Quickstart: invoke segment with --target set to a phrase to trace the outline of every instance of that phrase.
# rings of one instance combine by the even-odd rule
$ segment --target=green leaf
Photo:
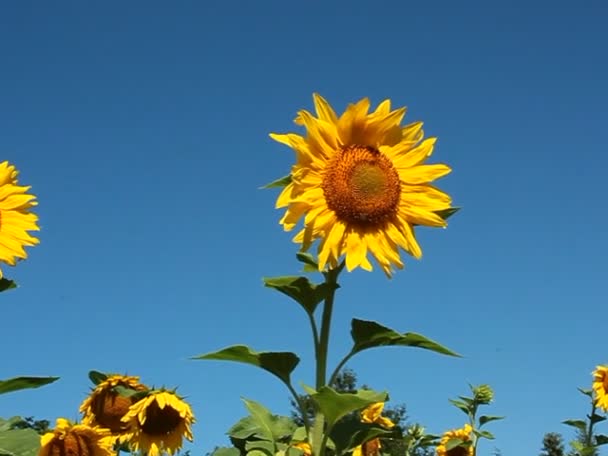
[[[489,422],[494,421],[501,420],[505,418],[504,416],[487,416],[483,415],[479,417],[479,419],[480,427],[484,425]]]
[[[88,372],[88,376],[91,381],[94,385],[97,385],[104,381],[108,378],[108,375],[98,371],[92,370]]]
[[[393,438],[402,438],[402,434],[397,426],[392,429],[386,429],[374,424],[358,422],[353,423],[351,420],[341,420],[336,423],[331,432],[330,438],[334,441],[336,449],[336,454],[342,454],[376,437]]]
[[[606,420],[606,417],[595,413],[594,414],[590,416],[588,414],[587,416],[591,422],[591,423],[595,424]]]
[[[338,287],[337,283],[333,287],[325,282],[318,285],[312,284],[306,277],[292,276],[283,276],[285,277],[263,278],[265,286],[275,289],[290,297],[300,304],[308,314],[312,315],[319,303],[323,301],[328,295]]]
[[[290,418],[271,414],[271,412],[262,405],[254,401],[243,399],[244,402],[251,415],[253,422],[260,431],[255,434],[259,433],[264,439],[274,443],[292,434],[296,428],[295,423]]]
[[[16,288],[17,284],[13,281],[9,279],[4,278],[0,278],[0,292]]]
[[[301,251],[296,253],[296,257],[300,262],[304,263],[304,269],[303,267],[304,272],[319,272],[319,268],[318,264],[314,258],[314,256],[307,252]]]
[[[231,437],[244,440],[254,436],[261,438],[263,437],[257,433],[261,432],[260,431],[259,427],[255,421],[252,416],[246,416],[233,425],[228,431],[227,434]]]
[[[37,388],[56,381],[60,377],[17,377],[9,379],[0,381],[0,394],[4,394],[10,392],[24,389],[28,389]]]
[[[596,446],[604,445],[608,443],[608,436],[602,434],[598,434],[596,435],[595,436]]]
[[[211,456],[240,456],[240,452],[237,448],[231,447],[219,447],[214,450],[211,454]]]
[[[464,440],[457,438],[452,438],[450,439],[449,439],[445,446],[446,446],[446,450],[449,451],[457,447],[461,446],[465,443]]]
[[[495,439],[494,435],[491,432],[483,430],[476,430],[472,431],[478,436],[481,437],[491,440]]]
[[[593,393],[592,389],[589,389],[577,388],[579,392],[583,393],[582,394],[591,398],[593,398]]]
[[[292,179],[291,175],[287,175],[269,183],[259,188],[263,189],[267,189],[279,187],[285,187],[291,183]]]
[[[459,207],[452,207],[454,208],[443,209],[445,210],[436,211],[435,213],[443,219],[446,220],[456,213],[462,208]]]
[[[245,447],[247,454],[251,454],[253,451],[257,450],[261,451],[270,456],[274,456],[275,450],[275,443],[267,440],[255,440],[246,442]]]
[[[451,403],[462,411],[466,414],[468,415],[470,408],[468,404],[462,401],[454,399],[448,399],[450,403]]]
[[[354,354],[366,349],[383,346],[403,346],[416,347],[451,356],[461,356],[431,340],[421,335],[414,333],[405,333],[401,334],[393,330],[378,324],[377,322],[353,319],[351,325],[352,326],[351,333],[354,342],[354,346],[351,352]]]
[[[0,432],[0,455],[19,456],[37,456],[40,448],[40,435],[32,429],[14,429]]]
[[[583,432],[587,431],[586,430],[586,422],[582,420],[566,420],[562,422],[562,423],[573,427],[578,429]]]
[[[293,353],[289,352],[256,352],[244,345],[234,345],[220,350],[216,352],[209,353],[190,358],[197,360],[219,360],[239,362],[259,367],[275,375],[285,383],[290,385],[290,375],[299,362],[299,358]]]
[[[349,413],[363,408],[377,402],[385,402],[388,398],[387,392],[378,392],[370,390],[360,390],[355,393],[340,393],[329,387],[325,386],[310,395],[326,418],[328,427],[332,427],[338,420]]]

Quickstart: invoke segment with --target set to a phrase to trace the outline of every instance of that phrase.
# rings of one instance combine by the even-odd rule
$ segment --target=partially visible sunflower
[[[56,420],[56,426],[54,430],[41,436],[41,447],[37,456],[114,456],[112,445],[112,439],[108,430],[81,424],[73,424],[65,419],[61,418]]]
[[[292,169],[289,181],[277,200],[276,208],[288,207],[280,222],[286,231],[292,230],[303,217],[305,227],[293,238],[305,251],[318,238],[318,261],[320,270],[337,267],[343,256],[348,271],[360,267],[366,270],[373,270],[368,258],[369,252],[387,275],[391,275],[394,267],[401,269],[400,248],[418,259],[423,254],[414,234],[414,225],[445,227],[447,216],[452,212],[451,199],[447,194],[432,186],[431,182],[449,173],[451,169],[443,164],[423,164],[432,153],[437,138],[423,139],[422,122],[417,122],[401,127],[401,122],[405,114],[406,108],[391,110],[390,100],[383,101],[374,112],[369,113],[370,101],[365,98],[349,106],[339,118],[325,99],[313,94],[317,117],[305,110],[300,110],[294,122],[306,129],[306,137],[295,134],[270,134],[271,138],[292,148],[296,153],[296,162]]]
[[[307,442],[301,441],[299,442],[295,442],[290,445],[293,447],[299,449],[302,451],[304,456],[312,456],[312,449],[309,443]]]
[[[604,365],[602,366],[597,366],[595,371],[593,373],[593,382],[592,387],[595,393],[595,400],[596,406],[602,409],[606,412],[608,412],[608,366]]]
[[[377,424],[387,429],[392,429],[395,425],[390,419],[381,415],[384,407],[384,402],[378,402],[372,404],[364,409],[361,413],[361,421],[364,423],[372,423]],[[379,456],[382,446],[379,438],[374,438],[354,448],[353,451],[352,456]]]
[[[18,172],[14,166],[5,161],[0,164],[0,261],[14,267],[17,260],[28,258],[24,247],[37,245],[40,241],[27,232],[32,231],[38,231],[37,216],[31,212],[31,208],[37,205],[35,196],[27,193],[30,188],[29,186],[19,186],[17,178]],[[0,269],[0,279],[3,273]]]
[[[139,377],[135,376],[127,376],[114,374],[109,376],[95,387],[87,398],[82,403],[80,407],[80,412],[84,414],[82,422],[89,425],[102,427],[110,430],[112,434],[120,440],[127,430],[127,425],[121,420],[129,410],[129,407],[137,402],[131,398],[121,395],[113,389],[120,386],[137,391],[144,391],[148,389],[145,385],[139,382]]]
[[[472,444],[473,443],[471,434],[473,429],[469,424],[465,424],[463,428],[451,430],[444,433],[436,450],[437,456],[475,456],[475,451]],[[462,443],[449,449],[447,447],[450,441],[456,439],[462,441]],[[467,445],[468,441],[471,443]]]
[[[194,417],[189,405],[172,392],[161,390],[155,391],[131,406],[128,412],[121,420],[128,426],[128,433],[125,440],[133,450],[140,451],[148,456],[159,456],[164,452],[172,455],[182,447],[184,437],[192,442],[192,435],[191,426],[194,421]]]

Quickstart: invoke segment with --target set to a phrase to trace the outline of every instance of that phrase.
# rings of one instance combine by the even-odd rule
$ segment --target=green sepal
[[[490,432],[485,430],[473,430],[473,433],[477,435],[478,437],[482,437],[490,440],[494,440],[495,439],[494,435]]]
[[[107,379],[109,375],[98,371],[93,370],[89,371],[88,376],[91,381],[94,385],[97,385],[101,383]]]
[[[327,283],[323,283],[316,285],[311,283],[306,277],[296,276],[284,276],[280,277],[271,277],[263,278],[265,286],[273,288],[290,297],[301,305],[308,314],[312,315],[315,311],[319,303],[323,301],[329,294],[339,287],[337,284],[331,285]]]
[[[587,431],[586,430],[586,422],[583,420],[564,420],[566,421],[562,421],[562,423],[575,428],[583,432]]]
[[[262,189],[267,189],[279,187],[285,187],[291,183],[292,182],[292,178],[291,173],[290,175],[284,176],[261,187],[259,188]]]
[[[421,348],[446,355],[460,357],[460,355],[437,343],[419,334],[413,333],[400,333],[379,324],[377,322],[353,319],[351,325],[351,334],[354,344],[351,353],[354,354],[370,348],[385,346],[404,346]]]
[[[374,403],[387,401],[389,395],[385,392],[378,392],[370,390],[360,390],[355,393],[340,393],[330,387],[324,386],[311,394],[311,397],[324,415],[327,421],[327,426],[330,428],[341,418],[349,413],[366,407]]]
[[[190,358],[196,360],[219,360],[239,362],[259,367],[271,373],[290,386],[290,375],[299,362],[299,357],[291,352],[256,352],[247,346],[243,345],[234,345],[217,351]]]
[[[129,398],[134,402],[136,402],[150,395],[151,391],[147,390],[136,390],[122,385],[118,385],[114,387],[113,386],[112,390],[119,395],[124,397]]]
[[[501,420],[505,418],[504,416],[487,416],[483,415],[479,417],[479,419],[480,427],[484,425],[489,422],[494,421]]]
[[[12,280],[4,278],[0,278],[0,292],[6,291],[12,289],[17,288],[17,283]]]
[[[433,212],[444,220],[446,220],[456,213],[462,208],[460,207],[454,207],[446,209],[442,210]]]
[[[45,385],[52,383],[59,379],[59,377],[27,377],[23,376],[21,377],[16,377],[5,380],[0,380],[0,394],[3,394],[19,390],[25,389],[29,389],[38,388]]]
[[[296,252],[296,258],[301,262],[305,264],[303,268],[304,272],[319,272],[319,267],[313,255],[309,253],[304,251]]]
[[[451,438],[446,442],[445,446],[447,451],[449,451],[457,447],[461,446],[463,447],[470,446],[470,442],[466,442],[463,440],[459,438]]]

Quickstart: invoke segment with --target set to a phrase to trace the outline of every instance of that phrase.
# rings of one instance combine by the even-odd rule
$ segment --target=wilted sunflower
[[[462,443],[472,442],[471,432],[472,434],[472,428],[469,424],[465,424],[463,428],[451,430],[444,433],[436,450],[437,456],[475,456],[475,451],[473,445],[463,445],[461,444],[452,448],[448,449],[447,446],[450,440],[457,439],[462,441]]]
[[[190,406],[174,393],[166,391],[155,391],[131,406],[128,413],[121,420],[128,425],[128,435],[126,440],[133,450],[139,450],[148,456],[158,456],[164,452],[173,454],[181,448],[184,437],[192,441],[191,425],[194,419]]]
[[[401,269],[400,248],[419,259],[422,253],[414,234],[414,225],[446,227],[445,219],[451,210],[451,198],[445,193],[432,186],[431,182],[449,173],[451,169],[443,164],[423,164],[433,151],[436,138],[423,139],[422,122],[417,122],[401,127],[401,122],[405,114],[406,108],[391,110],[390,100],[383,101],[374,112],[368,113],[371,101],[365,98],[349,106],[339,118],[325,99],[314,93],[314,101],[317,117],[305,110],[300,110],[294,122],[306,128],[306,137],[295,134],[270,134],[273,139],[290,147],[296,152],[296,162],[292,169],[290,180],[278,198],[276,208],[288,207],[280,222],[288,232],[304,217],[304,228],[294,237],[294,241],[301,244],[306,251],[314,240],[319,239],[318,252],[319,269],[336,268],[343,255],[349,272],[357,267],[373,270],[367,254],[371,254],[387,275],[391,275],[394,267]]]
[[[381,416],[384,406],[384,402],[378,402],[372,404],[364,409],[361,413],[361,421],[364,423],[374,423],[391,430],[395,425],[389,418]],[[379,438],[374,438],[354,448],[353,451],[352,456],[376,456],[380,454],[380,450],[382,446]]]
[[[112,440],[108,430],[81,424],[74,425],[65,419],[61,418],[56,420],[56,426],[53,432],[46,433],[41,438],[41,447],[37,456],[115,456],[112,447]]]
[[[120,420],[125,416],[129,409],[136,401],[129,397],[123,396],[114,390],[115,387],[120,386],[137,391],[144,391],[149,388],[139,382],[139,377],[135,376],[126,376],[115,374],[117,375],[110,375],[96,386],[91,393],[83,402],[80,407],[80,412],[84,414],[82,422],[92,426],[97,426],[109,429],[114,436],[120,438],[127,429],[127,425]]]
[[[36,205],[35,196],[27,193],[29,186],[19,186],[17,180],[18,172],[14,166],[5,161],[0,164],[0,261],[14,267],[17,260],[28,258],[23,247],[33,246],[39,243],[38,239],[30,235],[28,231],[39,231],[37,223],[38,217],[29,210]],[[0,279],[3,273],[0,269]]]
[[[595,393],[596,406],[608,412],[608,366],[597,366],[595,371],[593,373],[593,382],[592,386]]]

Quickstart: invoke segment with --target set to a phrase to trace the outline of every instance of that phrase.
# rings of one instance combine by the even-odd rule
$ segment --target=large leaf
[[[53,382],[59,379],[59,377],[16,377],[9,379],[0,381],[0,394],[4,394],[10,392],[24,389],[28,389],[37,388]]]
[[[211,454],[211,456],[240,456],[240,452],[237,448],[231,447],[217,447]]]
[[[360,390],[355,393],[340,393],[329,387],[325,386],[320,389],[312,393],[311,396],[325,417],[330,428],[341,418],[349,413],[363,408],[377,402],[384,402],[388,399],[388,394],[384,392],[378,392],[370,390]]]
[[[249,415],[243,418],[236,423],[228,430],[227,434],[231,437],[238,439],[244,440],[254,436],[258,438],[263,438],[259,435],[260,429],[257,423],[252,416]]]
[[[254,401],[243,399],[244,402],[251,415],[251,417],[259,429],[259,434],[268,441],[275,442],[293,433],[297,426],[291,419],[287,417],[274,415],[262,405]]]
[[[413,333],[405,333],[401,334],[393,330],[372,321],[353,319],[352,324],[351,333],[354,343],[352,354],[371,348],[385,346],[404,346],[421,348],[443,354],[453,356],[461,356],[456,353],[437,343],[419,334]]]
[[[0,432],[0,456],[37,456],[40,446],[40,435],[35,431],[31,429],[14,429]]]
[[[352,422],[349,418],[336,423],[331,432],[331,436],[336,448],[336,454],[342,454],[376,437],[393,438],[398,438],[402,437],[401,431],[397,426],[392,429],[386,429],[374,424],[358,422]]]
[[[319,303],[323,301],[326,297],[338,287],[337,283],[333,285],[322,283],[318,285],[312,284],[306,277],[292,276],[282,276],[284,277],[265,278],[263,279],[266,286],[277,290],[292,298],[302,306],[307,313],[312,315]]]
[[[234,345],[218,351],[197,356],[192,358],[198,360],[219,360],[239,362],[259,367],[275,375],[285,383],[290,385],[290,375],[299,362],[298,356],[290,352],[256,352],[247,346],[243,345]]]
[[[1,292],[18,287],[17,286],[17,284],[13,281],[9,279],[4,278],[0,278],[0,292]]]
[[[259,188],[264,189],[268,189],[278,187],[284,187],[288,185],[292,182],[292,178],[291,175],[287,175],[269,183]]]

